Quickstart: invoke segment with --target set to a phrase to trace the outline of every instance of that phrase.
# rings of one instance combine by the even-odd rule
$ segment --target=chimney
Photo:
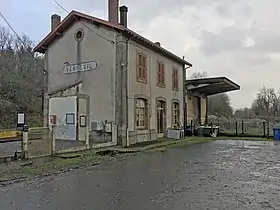
[[[160,42],[155,42],[154,44],[158,46],[158,47],[162,47],[161,46]]]
[[[119,19],[118,21],[119,17],[118,11],[119,5],[119,0],[108,0],[108,14],[109,22],[116,24],[120,23],[119,22]]]
[[[57,15],[58,14],[53,14],[51,17],[51,30],[53,30],[60,24],[61,20],[61,16]]]
[[[120,7],[120,24],[125,27],[127,28],[127,19],[128,7],[124,5]]]

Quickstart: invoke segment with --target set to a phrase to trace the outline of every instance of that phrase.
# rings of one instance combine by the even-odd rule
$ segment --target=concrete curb
[[[132,147],[128,148],[118,147],[111,147],[105,148],[95,151],[96,154],[109,152],[118,153],[136,153],[146,151],[148,150],[157,148],[167,146],[176,144],[181,143],[189,140],[187,139],[184,139],[180,140],[169,140],[153,144],[151,144],[146,146]]]

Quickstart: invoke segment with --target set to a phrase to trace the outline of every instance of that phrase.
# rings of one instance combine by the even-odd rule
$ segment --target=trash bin
[[[280,140],[280,125],[278,124],[279,125],[275,125],[273,128],[273,134],[274,140]]]

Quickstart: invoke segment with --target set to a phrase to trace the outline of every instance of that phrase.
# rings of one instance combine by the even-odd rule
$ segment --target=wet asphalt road
[[[229,210],[244,209],[280,209],[280,145],[273,145],[273,143],[245,142],[245,149],[237,148],[236,141],[217,141],[184,148],[169,149],[165,152],[144,153],[128,157],[115,161],[79,171],[75,171],[34,181],[14,184],[7,187],[0,188],[0,209],[10,210],[29,210],[42,209],[47,210],[60,209],[110,210],[142,210],[171,209],[178,210],[225,209]]]

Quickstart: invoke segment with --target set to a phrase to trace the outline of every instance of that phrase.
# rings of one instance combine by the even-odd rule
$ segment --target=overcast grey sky
[[[257,92],[263,85],[276,88],[280,87],[279,77],[280,57],[280,29],[279,24],[280,14],[279,10],[280,6],[280,0],[120,0],[120,4],[126,4],[129,8],[129,27],[139,33],[154,41],[160,41],[164,47],[181,56],[183,56],[195,66],[188,73],[190,74],[195,71],[206,71],[211,76],[226,76],[241,85],[241,91],[231,92],[232,105],[236,108],[250,106]],[[50,29],[50,17],[52,13],[58,13],[64,17],[66,13],[51,0],[0,0],[1,10],[10,22],[19,33],[28,35],[36,44]],[[102,18],[107,18],[107,0],[58,0],[68,11],[73,9]],[[5,25],[1,19],[0,24]]]

